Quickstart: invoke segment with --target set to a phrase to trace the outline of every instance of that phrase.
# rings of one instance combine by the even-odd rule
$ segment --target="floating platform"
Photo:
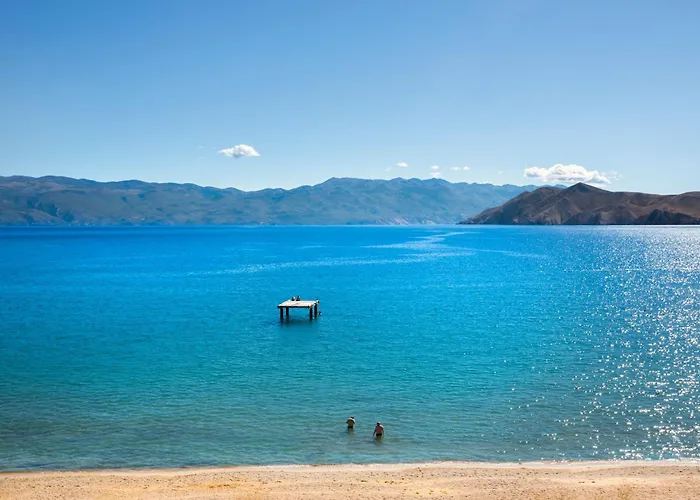
[[[285,313],[287,318],[289,319],[290,309],[308,309],[309,313],[309,319],[311,320],[318,316],[318,312],[319,300],[287,300],[277,306],[280,313],[280,320],[283,321]]]

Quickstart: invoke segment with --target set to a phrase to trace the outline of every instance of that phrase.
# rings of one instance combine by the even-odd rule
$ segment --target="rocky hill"
[[[523,192],[500,206],[488,209],[462,222],[464,224],[528,224],[551,225],[557,224],[580,225],[645,224],[700,224],[700,192],[692,192],[676,195],[659,195],[629,192],[612,192],[581,183],[565,189],[554,187],[543,187],[530,192]]]
[[[255,225],[264,224],[406,224],[455,223],[488,207],[502,203],[532,186],[522,187],[512,185],[496,186],[489,184],[452,183],[437,179],[425,180],[413,179],[373,180],[345,178],[333,178],[321,184],[290,189],[269,189],[247,192],[232,188],[222,189],[191,184],[151,183],[134,180],[101,183],[89,180],[60,177],[14,177],[0,177],[0,225],[202,225],[235,224]]]

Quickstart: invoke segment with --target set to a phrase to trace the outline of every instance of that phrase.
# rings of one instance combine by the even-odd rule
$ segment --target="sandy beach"
[[[540,500],[597,499],[700,499],[700,462],[592,462],[569,464],[537,463],[517,464],[445,463],[313,466],[238,467],[218,468],[6,473],[0,474],[0,499],[24,500],[29,499],[256,499],[387,499],[410,498],[481,499],[536,499]]]

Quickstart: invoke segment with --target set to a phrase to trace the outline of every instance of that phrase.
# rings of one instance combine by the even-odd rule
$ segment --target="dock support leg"
[[[314,317],[317,317],[318,315],[318,304],[315,304],[314,307]]]
[[[280,315],[280,321],[283,321],[284,319],[283,315],[284,313],[283,308],[280,307],[279,309]]]
[[[285,308],[286,310],[286,316],[288,320],[289,317],[289,307]]]
[[[312,320],[313,318],[313,310],[310,306],[309,308],[309,319]]]

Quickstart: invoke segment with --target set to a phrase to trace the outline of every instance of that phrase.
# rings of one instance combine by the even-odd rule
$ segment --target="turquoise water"
[[[700,228],[674,227],[567,228],[423,227],[265,227],[255,228],[0,229],[0,470],[203,465],[468,460],[509,461],[521,460],[700,457]],[[294,294],[321,300],[322,316],[312,323],[302,310],[280,324],[276,304]],[[380,419],[387,429],[383,442],[372,441],[373,424]],[[354,433],[346,432],[343,421],[352,414],[358,422]]]

